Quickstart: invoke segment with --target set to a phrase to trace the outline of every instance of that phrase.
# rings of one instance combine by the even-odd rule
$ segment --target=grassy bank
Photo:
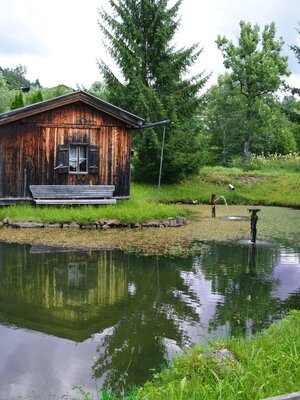
[[[270,172],[255,171],[245,173],[238,169],[212,168],[204,168],[199,175],[175,185],[162,185],[160,192],[160,203],[157,202],[157,187],[153,185],[132,184],[132,200],[120,202],[116,205],[96,207],[89,206],[77,207],[38,207],[21,205],[10,207],[0,207],[0,220],[6,217],[20,221],[39,221],[47,223],[58,222],[67,222],[75,221],[81,223],[90,223],[102,218],[117,219],[125,223],[138,223],[153,219],[160,220],[178,215],[187,215],[187,210],[175,204],[169,204],[175,202],[208,204],[213,193],[218,197],[223,195],[229,204],[253,205],[286,206],[300,208],[300,174],[295,172],[280,171]],[[231,191],[228,186],[230,182],[236,189]]]
[[[220,399],[225,400],[254,400],[299,391],[300,373],[300,312],[293,311],[281,321],[274,324],[266,331],[255,336],[244,339],[233,338],[223,342],[216,342],[208,348],[202,347],[195,347],[187,354],[175,357],[173,363],[162,371],[154,376],[153,380],[148,382],[141,388],[124,399],[137,400],[197,400],[201,399],[212,400]],[[220,360],[213,355],[213,351],[227,348],[234,356],[235,360],[227,358]],[[102,400],[117,400],[118,398],[105,391]],[[82,393],[82,397],[75,398],[88,400],[92,398],[88,395]]]
[[[180,228],[159,229],[155,228],[139,229],[112,229],[105,232],[80,230],[68,235],[68,230],[43,229],[43,233],[38,229],[0,229],[0,240],[11,242],[38,244],[76,248],[114,248],[137,253],[175,256],[192,254],[196,250],[194,242],[209,240],[237,241],[249,238],[249,221],[224,221],[223,216],[234,215],[248,217],[247,205],[263,205],[259,215],[258,230],[258,239],[273,241],[284,238],[287,244],[300,242],[300,226],[299,211],[288,208],[265,207],[268,205],[283,205],[295,208],[300,208],[300,174],[294,172],[286,173],[265,171],[245,173],[237,169],[207,168],[202,170],[200,175],[176,185],[163,185],[160,193],[162,202],[157,203],[157,186],[132,184],[132,199],[111,206],[91,207],[59,207],[9,206],[0,207],[0,221],[7,216],[15,221],[34,221],[46,223],[75,221],[84,224],[93,222],[103,218],[117,219],[125,223],[136,223],[152,220],[161,220],[179,215],[188,217],[188,224]],[[208,204],[212,193],[225,196],[229,205],[228,210],[221,198],[217,207],[217,218],[211,219],[211,208]],[[172,204],[179,201],[186,203],[204,203],[203,205],[183,204]],[[228,188],[229,182],[235,186],[234,192]]]
[[[161,201],[165,202],[180,201],[187,202],[198,201],[199,203],[208,204],[213,193],[217,196],[223,195],[229,204],[255,204],[273,206],[279,206],[300,207],[300,173],[281,170],[271,171],[258,171],[244,172],[239,169],[217,167],[211,168],[203,168],[199,175],[182,182],[178,185],[163,185],[160,192]],[[156,190],[155,186],[149,186],[133,185],[134,195],[138,198],[147,196],[148,200],[155,198]],[[230,183],[235,187],[234,191],[230,190],[228,186]]]
[[[33,221],[47,223],[55,223],[53,222],[68,223],[73,221],[83,224],[92,223],[101,219],[116,219],[123,223],[141,223],[150,220],[163,220],[169,217],[182,216],[186,213],[181,207],[175,204],[167,204],[152,202],[148,202],[142,199],[138,199],[133,195],[132,200],[120,202],[114,205],[109,205],[97,207],[93,206],[79,206],[71,207],[69,206],[55,207],[50,206],[46,207],[37,207],[29,205],[25,205],[5,206],[0,209],[0,221],[7,217],[15,221]]]
[[[166,400],[193,399],[220,399],[224,400],[245,399],[261,399],[300,390],[300,313],[295,311],[278,323],[273,325],[266,331],[256,336],[245,339],[232,339],[224,343],[216,343],[213,348],[227,348],[236,356],[237,362],[229,360],[221,364],[216,358],[207,357],[201,348],[194,348],[193,352],[186,356],[176,358],[172,366],[156,376],[153,381],[146,384],[144,388],[139,391],[137,399],[142,400],[162,399]]]

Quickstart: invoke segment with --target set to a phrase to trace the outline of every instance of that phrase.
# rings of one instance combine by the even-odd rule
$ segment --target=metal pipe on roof
[[[158,126],[163,125],[164,125],[164,126],[172,123],[172,121],[170,120],[165,120],[161,121],[153,123],[142,125],[137,128],[138,129],[145,129]]]

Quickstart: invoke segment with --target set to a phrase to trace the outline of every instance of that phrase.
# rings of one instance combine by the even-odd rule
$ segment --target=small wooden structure
[[[98,204],[115,202],[116,199],[130,198],[130,167],[131,145],[131,129],[143,127],[144,120],[139,117],[99,99],[83,91],[77,91],[59,97],[14,110],[0,115],[0,204],[34,201],[39,204]]]

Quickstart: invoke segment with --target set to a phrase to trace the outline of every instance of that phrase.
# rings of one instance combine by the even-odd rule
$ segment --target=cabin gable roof
[[[78,102],[84,103],[117,119],[127,124],[131,128],[141,128],[144,122],[144,119],[109,103],[83,91],[80,90],[73,92],[55,98],[30,105],[7,112],[0,114],[0,126],[47,111],[63,106]]]

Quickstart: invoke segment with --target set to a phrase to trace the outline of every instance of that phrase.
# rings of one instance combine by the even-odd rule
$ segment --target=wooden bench
[[[109,204],[115,204],[117,200],[113,198],[113,193],[115,189],[115,185],[30,185],[30,190],[35,204],[50,204],[57,205],[90,204],[94,205]]]

